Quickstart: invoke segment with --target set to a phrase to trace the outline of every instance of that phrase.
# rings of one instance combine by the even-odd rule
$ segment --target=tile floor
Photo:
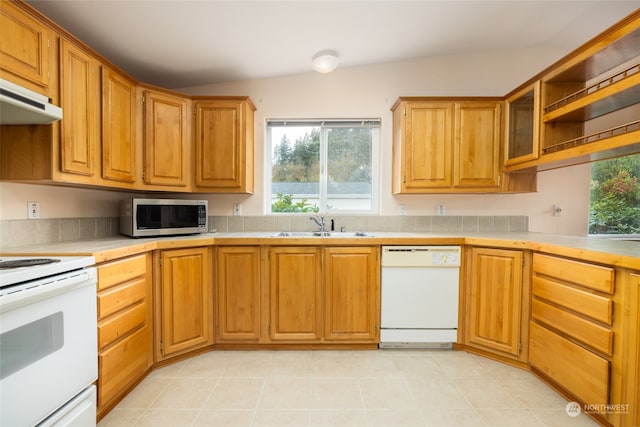
[[[461,351],[428,350],[324,351],[214,351],[154,371],[99,423],[98,427],[128,426],[179,427],[200,426],[245,427],[272,426],[371,426],[403,427],[416,426],[597,426],[588,416],[569,417],[565,412],[566,400],[528,372]]]

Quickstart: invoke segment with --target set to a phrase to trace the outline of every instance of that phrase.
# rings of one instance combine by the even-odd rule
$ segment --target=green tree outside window
[[[592,165],[590,190],[589,234],[640,234],[640,153],[623,157],[596,162]]]

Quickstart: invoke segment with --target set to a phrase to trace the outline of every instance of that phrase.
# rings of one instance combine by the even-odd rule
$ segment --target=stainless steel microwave
[[[122,200],[120,206],[120,233],[132,237],[144,237],[204,233],[208,231],[208,200],[172,199],[152,199],[133,198]]]

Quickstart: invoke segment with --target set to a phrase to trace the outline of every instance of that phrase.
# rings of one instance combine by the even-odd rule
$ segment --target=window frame
[[[271,207],[273,202],[272,185],[272,167],[274,142],[271,138],[270,128],[276,125],[290,123],[294,126],[316,126],[320,128],[320,152],[319,158],[320,174],[318,206],[319,210],[318,215],[339,214],[379,215],[380,185],[380,160],[382,119],[376,118],[363,118],[351,119],[347,118],[337,119],[317,119],[299,118],[295,119],[265,118],[264,134],[265,142],[265,157],[264,210],[267,215],[306,215],[310,213],[282,212],[272,212]],[[328,143],[327,128],[358,126],[363,127],[368,127],[374,129],[371,146],[371,188],[370,209],[365,210],[347,209],[327,210],[328,195]]]

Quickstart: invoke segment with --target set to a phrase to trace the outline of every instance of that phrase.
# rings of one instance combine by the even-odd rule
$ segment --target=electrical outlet
[[[241,206],[239,203],[235,203],[234,205],[233,203],[233,216],[240,216],[241,214]]]
[[[553,207],[553,216],[561,216],[562,210],[562,209],[559,204],[554,204]]]
[[[399,213],[402,217],[403,216],[407,214],[406,205],[404,204],[400,204],[399,207]]]
[[[40,217],[40,207],[38,202],[33,201],[29,201],[28,204],[28,213],[27,218],[30,219],[39,219]]]
[[[446,209],[444,204],[441,204],[437,206],[437,215],[440,216],[445,216],[446,214]]]

